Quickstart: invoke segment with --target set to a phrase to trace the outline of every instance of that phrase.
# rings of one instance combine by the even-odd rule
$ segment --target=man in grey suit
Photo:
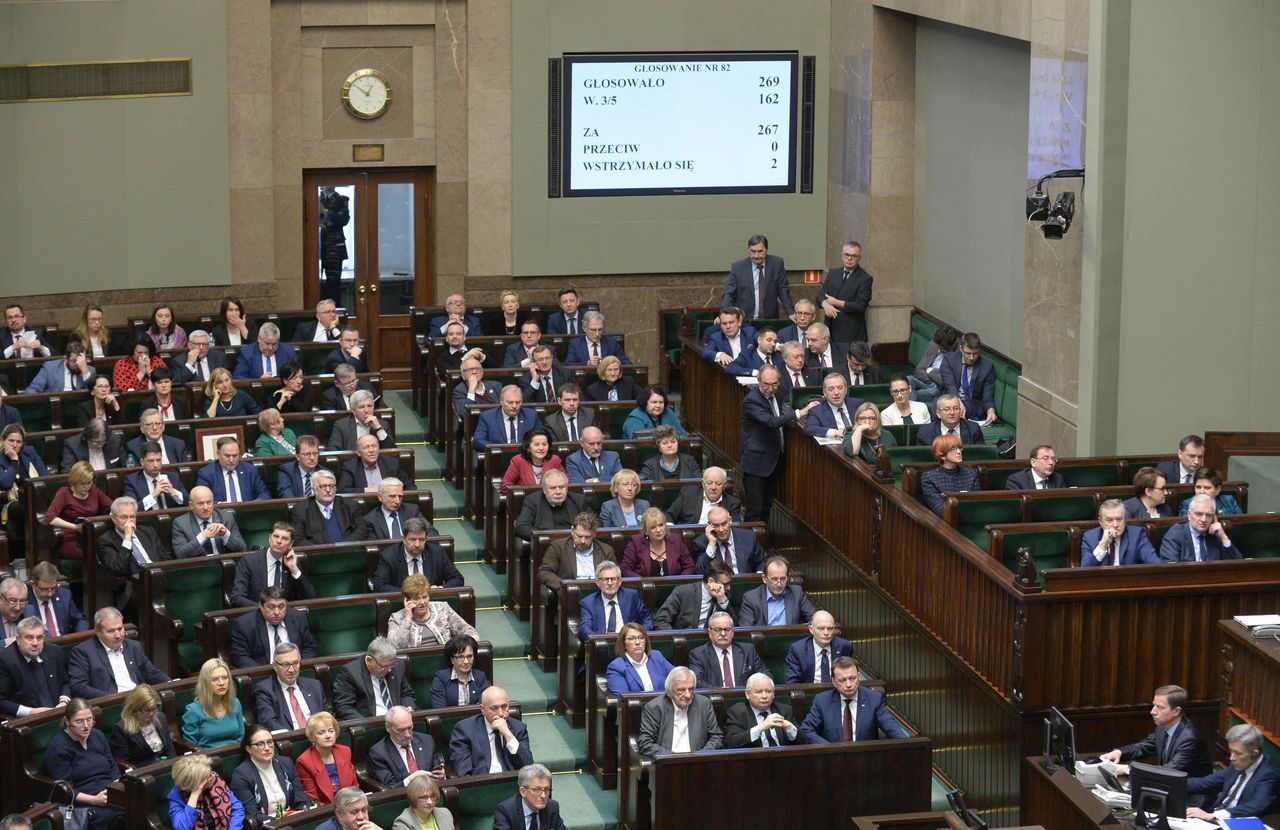
[[[677,667],[669,673],[665,682],[665,693],[646,704],[642,712],[640,734],[636,746],[642,754],[650,756],[723,748],[723,736],[709,699],[694,693],[695,679],[693,672],[686,667]]]
[[[732,579],[732,573],[721,559],[708,560],[704,570],[703,582],[678,586],[672,591],[654,616],[654,630],[705,628],[711,615],[718,612],[728,613],[732,617],[735,612],[731,600],[728,587]]]
[[[747,593],[742,599],[739,624],[743,626],[792,625],[810,622],[817,610],[799,585],[789,584],[789,562],[784,556],[772,556],[766,563],[763,576],[763,585]]]
[[[736,307],[741,308],[748,319],[770,319],[789,316],[794,312],[785,265],[781,257],[768,254],[768,239],[762,235],[752,235],[748,241],[748,258],[732,262],[721,302],[721,308]]]
[[[197,486],[190,492],[190,511],[173,521],[171,533],[175,556],[180,559],[246,550],[246,544],[238,529],[234,514],[227,510],[215,508],[212,490],[205,486]]]
[[[593,410],[581,407],[581,389],[576,383],[571,382],[561,385],[558,389],[558,400],[560,409],[547,415],[544,425],[551,430],[556,441],[561,442],[577,443],[581,438],[584,430],[590,427],[596,426],[596,416]]]

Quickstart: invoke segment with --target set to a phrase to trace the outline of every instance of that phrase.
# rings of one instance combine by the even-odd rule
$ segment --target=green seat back
[[[1164,536],[1173,525],[1155,525],[1148,528],[1150,538],[1154,547],[1158,552],[1161,546]]]
[[[12,405],[20,414],[24,429],[29,432],[40,431],[47,431],[52,429],[52,409],[50,403],[44,398],[30,399],[22,399],[11,397],[6,399],[6,404]],[[63,427],[71,427],[69,406],[64,402],[63,406],[64,416]]]
[[[43,757],[49,743],[53,737],[63,730],[61,718],[31,726],[31,740],[32,762],[37,769],[44,770]],[[65,775],[64,771],[45,771],[55,778],[61,778]]]
[[[1012,572],[1016,572],[1018,548],[1027,548],[1034,559],[1039,570],[1070,567],[1070,531],[1063,529],[1057,530],[1027,531],[1005,529],[1003,537],[1004,566]]]
[[[163,597],[166,607],[172,615],[185,621],[182,637],[178,644],[179,665],[184,673],[193,673],[198,671],[204,659],[203,648],[201,644],[194,641],[194,621],[199,620],[206,610],[224,607],[222,580],[222,566],[219,560],[206,565],[170,570],[164,573]]]
[[[996,375],[995,404],[1000,420],[1016,429],[1018,397],[1017,391],[1020,372],[1012,366],[999,359],[993,359]],[[988,353],[987,358],[992,359]]]
[[[876,404],[881,410],[892,403],[892,396],[890,392],[888,382],[878,384],[870,384],[849,388],[849,398],[858,398],[864,401]]]
[[[450,667],[449,659],[441,654],[437,656],[415,656],[409,663],[408,679],[414,691],[415,697],[419,704],[419,708],[428,708],[431,697],[431,686],[435,675],[439,670]]]
[[[1233,545],[1238,545],[1245,555],[1251,558],[1274,558],[1280,556],[1280,519],[1272,521],[1238,522],[1232,524],[1230,536]]]
[[[1058,471],[1063,475],[1064,481],[1068,487],[1096,487],[1117,486],[1123,483],[1119,479],[1119,465],[1113,462],[1075,466],[1059,467]]]
[[[618,406],[605,410],[608,417],[608,423],[606,435],[615,436],[622,436],[624,422],[632,410],[628,409],[624,406]]]
[[[271,530],[274,522],[287,520],[286,513],[278,506],[265,507],[257,506],[252,502],[243,502],[235,505],[234,512],[237,524],[249,550],[264,548],[268,545]]]
[[[372,602],[358,604],[309,609],[308,615],[310,628],[316,644],[316,653],[325,655],[364,652],[370,641],[381,633],[377,631],[377,608]]]
[[[913,314],[911,321],[911,331],[908,355],[913,367],[920,362],[928,345],[940,326],[936,323],[921,314]]]
[[[319,597],[334,597],[349,594],[358,594],[367,593],[369,589],[366,573],[367,554],[363,548],[351,548],[332,551],[318,551],[307,554],[307,575],[314,586]]]
[[[790,392],[789,403],[793,409],[801,408],[809,402],[813,400],[821,400],[823,397],[820,387],[793,387]]]
[[[323,374],[328,353],[325,349],[298,349],[297,352],[298,361],[306,375]]]
[[[782,682],[787,676],[786,658],[789,650],[796,638],[794,635],[766,634],[763,639],[763,662],[777,683]]]
[[[993,498],[960,501],[957,517],[957,529],[981,549],[985,550],[987,545],[986,526],[990,524],[1008,524],[1021,522],[1021,501],[1016,497],[991,497]]]
[[[461,791],[460,803],[455,810],[451,807],[457,830],[492,830],[494,823],[494,813],[498,804],[510,797],[514,791],[513,782],[504,781],[500,783],[467,788]]]
[[[1096,499],[1091,493],[1075,494],[1068,491],[1052,491],[1055,495],[1048,498],[1031,498],[1030,515],[1030,522],[1057,522],[1086,520],[1097,515]],[[1067,494],[1056,495],[1060,492]]]

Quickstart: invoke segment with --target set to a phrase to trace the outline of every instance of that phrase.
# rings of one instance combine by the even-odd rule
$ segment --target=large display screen
[[[734,52],[730,53],[645,53],[567,54],[563,56],[563,191],[566,196],[795,192],[795,120],[798,74],[798,52]]]

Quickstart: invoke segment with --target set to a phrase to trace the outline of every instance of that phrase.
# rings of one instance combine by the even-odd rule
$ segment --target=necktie
[[[728,650],[722,650],[722,669],[724,686],[730,687],[734,686],[732,668]]]
[[[274,655],[276,647],[278,646],[280,642],[278,626],[269,626],[270,632],[270,654]]]
[[[730,550],[730,546],[724,543],[718,543],[717,546],[718,550],[718,554],[725,564],[729,566],[732,571],[736,573],[732,559]]]
[[[1047,489],[1047,480],[1040,480],[1037,485],[1037,489]]]
[[[196,360],[194,375],[197,380],[204,380],[205,376],[203,368],[203,360]]]
[[[599,344],[600,343],[596,342],[592,344],[592,357],[597,359],[600,357],[599,348]]]
[[[853,373],[853,385],[863,385],[863,377],[862,373]]]
[[[208,538],[204,538],[201,544],[207,555],[215,555],[217,552],[216,543],[214,539],[210,537]],[[202,534],[209,527],[209,522],[205,520],[201,520],[200,525],[200,530]]]
[[[1114,540],[1111,546],[1111,556],[1113,564],[1117,566],[1121,564],[1118,545]]]
[[[529,821],[528,830],[540,830],[539,813],[534,812],[529,814]]]
[[[793,386],[803,386],[803,380],[800,373],[796,372],[793,375]]]
[[[281,561],[277,560],[275,563],[274,586],[283,587],[283,566]]]
[[[510,770],[510,765],[509,760],[502,741],[501,735],[496,730],[492,733],[493,737],[493,746],[494,756],[502,770]]]
[[[150,562],[149,558],[136,536],[132,538],[131,545],[134,557],[139,565],[146,564]]]
[[[819,355],[819,362],[821,367],[826,368],[828,367],[828,361],[825,352]]]
[[[234,472],[226,472],[226,493],[228,502],[239,502],[240,500]]]
[[[577,321],[576,316],[566,318],[567,330],[569,334],[577,334],[576,327]]]
[[[1237,774],[1236,780],[1228,793],[1216,807],[1218,809],[1224,808],[1230,806],[1237,797],[1242,788],[1247,776],[1245,773]]]
[[[81,388],[82,378],[81,373],[71,373],[70,375],[72,391],[77,391]]]
[[[513,444],[519,442],[517,429],[516,425],[516,421],[514,417],[508,417],[508,442]]]
[[[570,416],[566,421],[569,442],[577,442],[578,440],[576,426],[576,416]]]
[[[769,736],[769,730],[763,727],[763,723],[765,719],[765,712],[757,711],[758,726],[760,724],[760,729],[759,733],[761,741],[761,745],[766,748],[770,746],[771,742]]]
[[[1193,475],[1189,473],[1183,477],[1183,483],[1188,484],[1193,484]]]
[[[844,269],[843,271],[841,284],[843,285],[849,279],[850,273],[848,269]]]
[[[286,688],[295,728],[304,728],[307,720],[297,699],[294,686],[290,686]]]
[[[607,632],[611,633],[616,632],[618,620],[617,617],[617,604],[616,600],[610,600],[607,625]]]
[[[416,761],[411,745],[404,747],[404,751],[407,769],[410,774],[417,772],[419,768]]]
[[[410,565],[411,573],[415,575],[420,573],[419,568],[419,559],[416,557],[411,557],[410,561]]]
[[[1195,542],[1195,561],[1199,562],[1204,561],[1205,543],[1205,537],[1201,534],[1194,534]]]
[[[392,513],[390,519],[389,530],[390,538],[394,540],[398,540],[402,538],[402,533],[397,513]]]
[[[306,471],[303,475],[303,493],[304,497],[309,498],[313,496],[312,473]]]
[[[274,366],[274,356],[267,356],[264,361],[264,376],[273,375],[275,371]]]
[[[843,710],[842,721],[842,740],[848,742],[853,741],[852,715],[851,708],[852,701],[847,699],[842,699],[842,706]]]
[[[47,600],[43,602],[44,608],[45,625],[50,638],[59,636],[59,633],[51,601]]]
[[[820,682],[824,683],[829,683],[831,678],[830,668],[829,649],[825,648],[821,652],[820,675]]]
[[[962,375],[962,397],[968,402],[970,395],[970,369],[967,365],[963,370]]]
[[[393,706],[388,686],[384,678],[379,678],[377,681],[380,688],[380,695],[385,707],[388,710]]]
[[[776,397],[770,397],[769,399],[771,411],[775,417],[780,417],[780,413],[778,403]],[[777,429],[780,445],[780,449],[785,445],[785,437],[782,426]]]
[[[544,390],[546,399],[549,403],[555,400],[555,393],[553,379],[549,372],[544,379]]]
[[[1177,727],[1175,726],[1172,730],[1168,731],[1165,736],[1165,741],[1163,751],[1161,754],[1161,764],[1165,766],[1168,762],[1173,744],[1173,738]]]
[[[596,458],[589,458],[590,461],[597,478],[599,477],[601,472],[598,457]]]
[[[758,265],[754,269],[754,282],[753,286],[754,296],[754,307],[751,315],[753,319],[760,317],[759,310],[762,306],[761,287],[763,279],[763,267]]]
[[[843,406],[841,406],[837,411],[841,428],[846,429],[851,426]]]

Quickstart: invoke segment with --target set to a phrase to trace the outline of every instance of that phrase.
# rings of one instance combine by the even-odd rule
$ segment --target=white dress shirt
[[[687,709],[683,710],[677,706],[674,710],[671,753],[684,753],[691,752]]]

